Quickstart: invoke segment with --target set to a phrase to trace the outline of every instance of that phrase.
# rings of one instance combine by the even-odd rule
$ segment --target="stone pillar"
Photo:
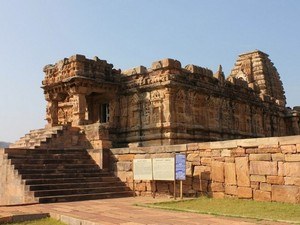
[[[162,122],[165,122],[170,123],[171,121],[171,113],[170,115],[171,109],[170,105],[171,99],[171,94],[169,89],[165,89],[164,96],[165,96],[163,100],[162,101],[162,111],[163,109],[162,115],[163,119],[162,117]]]
[[[56,100],[51,96],[47,94],[45,96],[47,103],[46,115],[46,119],[48,123],[46,126],[50,127],[57,126],[58,124],[58,101]]]
[[[85,94],[80,93],[76,93],[74,94],[73,95],[73,116],[72,125],[83,125],[85,120],[86,112],[86,108],[87,106]]]
[[[292,125],[293,133],[294,135],[298,135],[300,134],[299,119],[299,118],[295,116],[293,117],[292,118]]]

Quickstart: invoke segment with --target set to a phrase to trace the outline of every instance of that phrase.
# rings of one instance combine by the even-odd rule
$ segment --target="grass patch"
[[[190,200],[176,201],[157,203],[147,205],[151,207],[173,210],[193,212],[197,213],[237,217],[249,218],[266,220],[281,221],[287,221],[296,223],[300,223],[300,204],[293,204],[273,202],[258,202],[250,200],[232,199],[216,199],[204,197],[201,197],[196,199]]]
[[[10,223],[6,225],[66,225],[66,224],[51,218],[44,218],[46,219],[35,220],[22,222],[16,223]]]

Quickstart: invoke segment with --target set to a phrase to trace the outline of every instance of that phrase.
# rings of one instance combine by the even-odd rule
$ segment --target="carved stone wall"
[[[109,139],[113,146],[144,146],[185,143],[198,141],[222,140],[239,138],[279,136],[299,134],[299,126],[300,110],[292,110],[285,107],[285,99],[283,87],[278,73],[273,64],[265,53],[256,51],[240,55],[229,77],[226,80],[221,65],[215,74],[209,69],[193,65],[182,67],[179,61],[171,59],[165,59],[154,62],[150,68],[141,66],[124,71],[113,69],[113,65],[97,58],[90,60],[79,54],[60,61],[54,65],[49,65],[44,68],[46,75],[43,84],[46,99],[48,103],[46,117],[49,126],[55,126],[61,124],[70,124],[74,126],[79,126],[84,130],[84,125],[99,124],[102,131],[104,126],[108,135],[105,140]]]

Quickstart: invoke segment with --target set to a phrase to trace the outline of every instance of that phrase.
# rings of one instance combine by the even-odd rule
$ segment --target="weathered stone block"
[[[285,155],[282,153],[274,153],[276,154],[272,154],[272,161],[284,161],[285,159]]]
[[[279,140],[279,144],[282,145],[291,145],[300,144],[300,136],[298,135],[296,136],[290,136],[280,137]]]
[[[200,179],[209,180],[211,179],[210,174],[211,168],[207,166],[196,166],[195,165],[194,170],[193,176],[200,176]]]
[[[128,154],[130,150],[129,148],[114,148],[116,149],[111,149],[109,150],[113,153],[111,154],[120,154],[118,155],[124,154]]]
[[[249,160],[252,161],[270,161],[271,159],[271,154],[250,154],[249,156]]]
[[[277,147],[278,145],[278,137],[269,137],[265,138],[257,138],[257,143],[259,147],[273,146]]]
[[[242,198],[251,199],[252,197],[252,189],[249,187],[238,187],[237,190],[238,194],[238,198]]]
[[[285,154],[285,161],[290,162],[300,162],[300,154]]]
[[[296,177],[300,177],[300,162],[286,162],[288,163],[284,163],[284,172],[283,172],[285,176]]]
[[[201,149],[199,150],[204,149],[210,149],[210,142],[201,142],[203,143],[198,143],[198,149]]]
[[[234,163],[235,161],[235,157],[225,157],[225,162],[230,163]]]
[[[287,153],[295,153],[297,152],[296,145],[284,145],[280,146],[280,148],[282,152],[282,153],[286,154]]]
[[[142,191],[143,192],[147,190],[146,187],[146,186],[145,182],[141,182],[143,183],[137,183],[135,186],[135,190],[138,191]]]
[[[268,191],[254,190],[253,197],[254,200],[259,201],[271,201],[271,192]]]
[[[278,176],[284,176],[284,162],[278,162]]]
[[[260,190],[263,191],[271,191],[271,189],[272,185],[267,183],[260,183]]]
[[[251,161],[250,164],[250,174],[263,175],[277,175],[277,162],[273,162],[259,161]]]
[[[248,158],[244,157],[237,157],[235,160],[236,167],[237,183],[238,186],[249,187],[250,185],[249,171],[248,162]]]
[[[221,155],[221,150],[212,150],[212,154],[210,154],[214,157],[220,157]]]
[[[258,153],[280,153],[281,151],[278,147],[268,146],[263,146],[265,147],[261,147],[258,149]]]
[[[297,153],[298,152],[300,152],[300,144],[296,144]]]
[[[245,156],[246,154],[246,149],[244,148],[239,147],[237,148],[232,149],[231,154],[233,156],[237,156],[235,157],[241,156]]]
[[[249,139],[241,139],[236,141],[237,145],[237,146],[246,147],[254,147],[258,146],[258,143],[257,138],[253,138]]]
[[[189,143],[185,146],[187,146],[187,150],[189,151],[193,151],[198,150],[198,143]]]
[[[131,162],[127,162],[125,161],[123,162],[117,162],[117,170],[120,171],[130,171],[132,167],[132,163]]]
[[[266,182],[266,176],[262,175],[250,175],[250,181],[262,182]]]
[[[232,148],[236,148],[237,146],[237,141],[235,140],[231,140],[227,141],[222,141],[214,142],[210,142],[210,148],[213,149],[221,149]]]
[[[167,58],[157,61],[153,62],[151,68],[153,70],[155,70],[165,68],[171,68],[180,69],[181,67],[181,63],[179,61],[172,59]]]
[[[186,162],[186,176],[193,176],[192,167],[192,163],[190,162]]]
[[[135,155],[133,154],[127,154],[123,155],[119,155],[115,157],[120,161],[132,161],[134,159]]]
[[[222,183],[216,182],[212,182],[211,185],[211,190],[214,192],[224,192],[224,184]]]
[[[258,153],[258,148],[246,148],[246,153],[249,154],[254,154]]]
[[[212,155],[212,151],[210,150],[200,150],[199,155],[201,157],[211,157]]]
[[[293,185],[300,186],[300,177],[297,178],[293,177],[284,177],[284,181],[285,185]]]
[[[118,176],[122,182],[132,182],[133,180],[133,173],[132,171],[126,172],[128,171],[118,171],[116,174],[116,176]]]
[[[203,157],[202,157],[200,161],[201,163],[201,165],[211,165],[212,159],[211,158]]]
[[[173,153],[174,152],[185,152],[187,149],[187,145],[185,144],[181,144],[179,145],[165,145],[164,147],[164,151],[167,152]]]
[[[221,150],[221,157],[230,157],[231,155],[231,150],[226,149],[222,149],[224,150]]]
[[[231,186],[225,185],[225,193],[229,195],[235,195],[236,197],[237,193],[237,186]]]
[[[254,190],[255,190],[259,189],[259,185],[261,183],[257,181],[250,181],[250,187]]]
[[[236,185],[236,175],[235,164],[233,163],[226,163],[224,164],[225,174],[225,184],[228,185]]]
[[[194,162],[192,161],[200,162],[200,158],[199,154],[195,153],[190,153],[192,154],[188,154],[187,157],[187,161]]]
[[[211,166],[212,180],[218,182],[224,182],[224,164],[223,162],[213,161],[212,160]]]
[[[267,183],[272,184],[284,184],[284,177],[280,176],[267,176]]]
[[[213,192],[212,195],[213,198],[219,199],[223,199],[225,195],[224,192]]]
[[[299,187],[295,186],[281,185],[272,185],[272,201],[284,202],[295,203],[299,203],[300,201],[299,191]]]

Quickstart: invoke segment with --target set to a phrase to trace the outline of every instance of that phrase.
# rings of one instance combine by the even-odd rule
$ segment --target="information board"
[[[151,180],[153,179],[152,174],[152,160],[150,159],[134,159],[133,162],[133,168],[134,180]]]
[[[176,180],[186,180],[186,155],[184,154],[176,154],[175,157],[175,168]]]
[[[174,169],[175,165],[174,166],[175,161],[174,158],[154,158],[153,161],[153,179],[156,180],[174,180],[175,178],[175,173]]]

